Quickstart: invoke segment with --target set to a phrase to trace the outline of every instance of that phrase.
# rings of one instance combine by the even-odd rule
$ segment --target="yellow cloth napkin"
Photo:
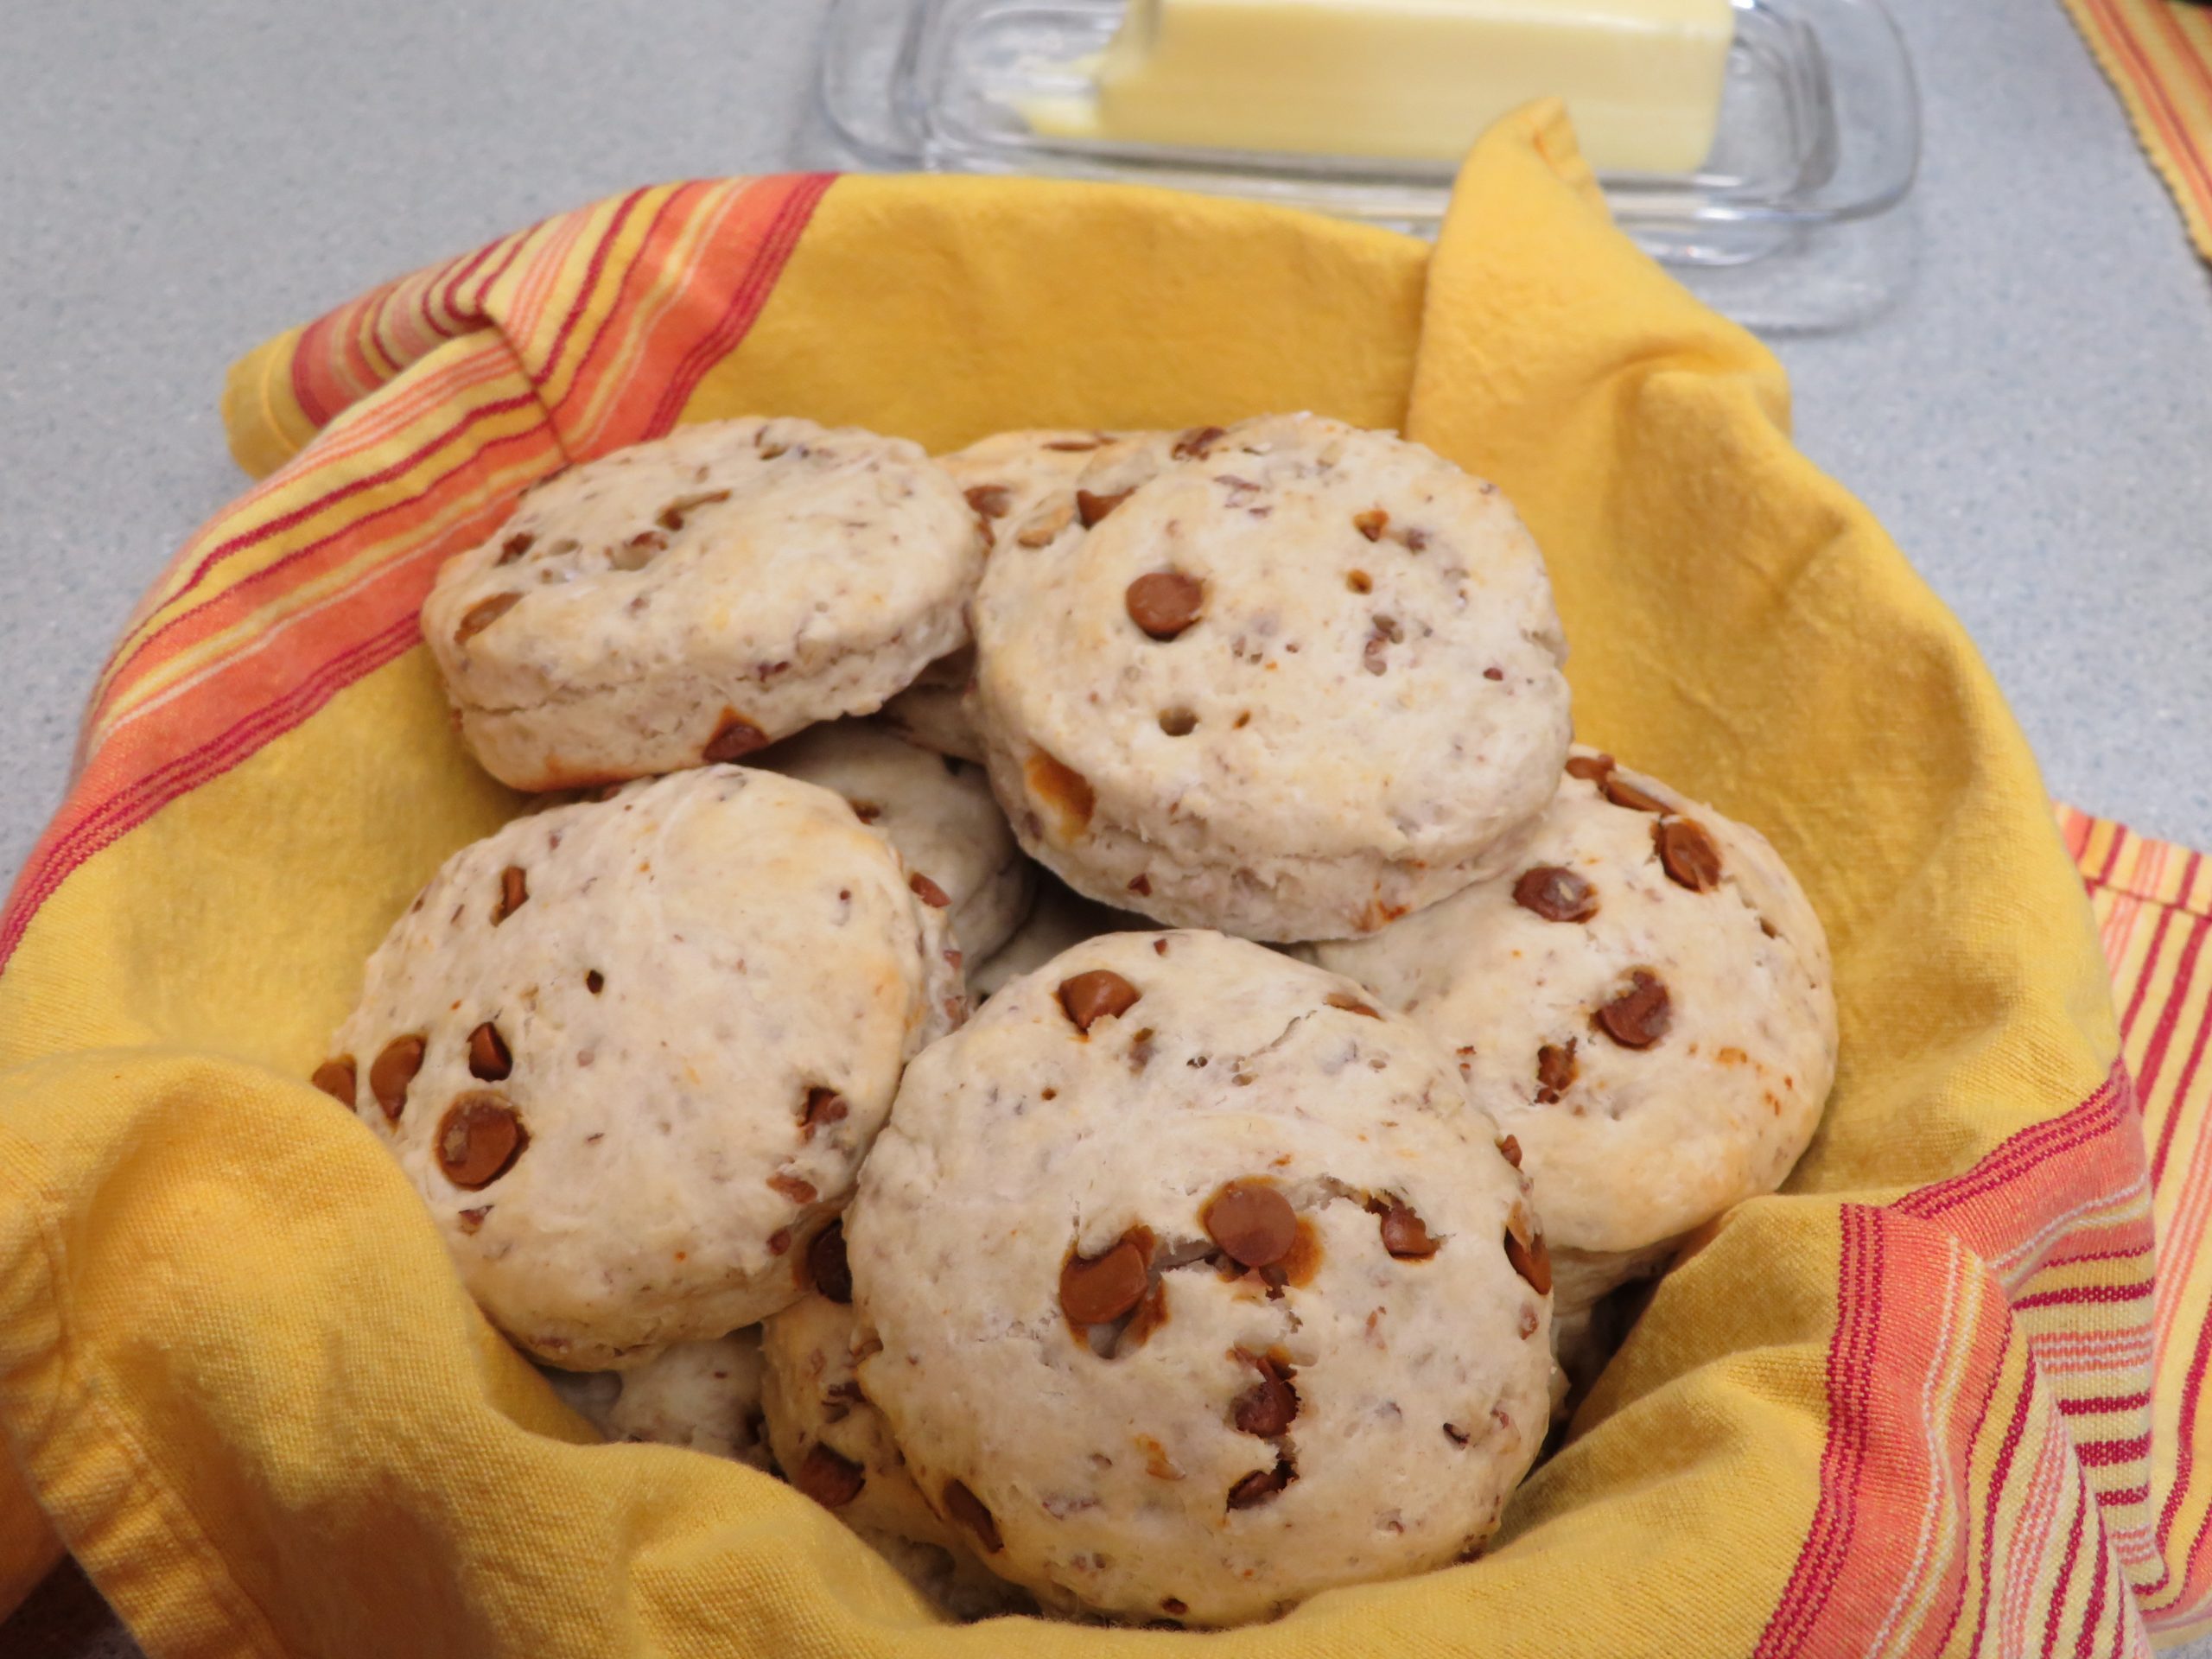
[[[2168,1427],[2187,1389],[2151,1390],[2152,1306],[2181,1305],[2185,1343],[2202,1331],[2202,1273],[2153,1281],[2146,1156],[2090,911],[2019,733],[1966,639],[1861,507],[1790,448],[1780,372],[1753,340],[1700,308],[1611,229],[1555,105],[1500,126],[1471,156],[1439,246],[1262,207],[1141,190],[964,179],[790,178],[661,187],[581,210],[385,289],[245,359],[226,401],[236,453],[264,481],[193,539],[132,619],[88,715],[84,772],[0,922],[0,1427],[35,1503],[155,1655],[1097,1655],[1197,1638],[1060,1625],[947,1627],[822,1510],[749,1469],[658,1446],[595,1446],[471,1307],[412,1192],[365,1128],[302,1082],[353,997],[362,958],[441,858],[515,809],[453,742],[413,613],[441,559],[493,528],[518,488],[560,465],[697,418],[758,410],[861,423],[944,447],[1016,424],[1181,425],[1300,406],[1408,431],[1504,486],[1548,549],[1567,629],[1581,734],[1767,830],[1803,878],[1834,942],[1845,1049],[1828,1119],[1784,1194],[1745,1205],[1696,1241],[1483,1560],[1412,1581],[1328,1592],[1274,1624],[1207,1639],[1218,1656],[1649,1655],[2121,1650],[2202,1617],[2204,1487]],[[26,1584],[54,1546],[0,1484],[0,1584]]]

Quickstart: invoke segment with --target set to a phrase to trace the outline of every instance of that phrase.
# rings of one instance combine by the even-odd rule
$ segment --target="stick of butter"
[[[1021,111],[1034,130],[1052,136],[1239,149],[1456,162],[1489,124],[1533,98],[1564,97],[1586,156],[1599,170],[1677,174],[1697,169],[1712,147],[1732,31],[1732,0],[1132,0],[1121,29],[1096,63],[1091,97],[1025,99]]]

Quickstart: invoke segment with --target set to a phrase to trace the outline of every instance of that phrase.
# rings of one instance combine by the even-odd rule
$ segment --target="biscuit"
[[[895,850],[830,791],[762,771],[714,766],[628,786],[607,801],[559,806],[518,819],[449,859],[368,961],[361,997],[319,1077],[367,1122],[423,1197],[467,1287],[494,1323],[531,1356],[574,1370],[611,1370],[753,1323],[798,1297],[805,1246],[842,1205],[910,1057],[961,1017],[962,995],[942,908],[918,895]]]
[[[755,1325],[713,1341],[678,1344],[625,1372],[545,1373],[563,1399],[611,1440],[652,1442],[696,1450],[772,1472],[774,1464],[760,1421],[763,1369],[760,1328]]]
[[[851,1346],[855,1324],[842,1227],[834,1222],[812,1245],[808,1261],[816,1288],[767,1320],[763,1328],[764,1379],[762,1398],[766,1434],[787,1479],[855,1529],[886,1533],[963,1554],[969,1554],[963,1539],[939,1519],[915,1487],[888,1425],[868,1400],[858,1379]]]
[[[996,1617],[1035,1613],[1038,1606],[1031,1596],[982,1568],[970,1552],[949,1550],[944,1547],[865,1528],[855,1528],[856,1533],[906,1579],[910,1585],[956,1621],[972,1622]]]
[[[963,954],[978,961],[1001,947],[1028,911],[1035,868],[1020,852],[980,767],[922,749],[866,721],[849,721],[819,725],[762,753],[757,765],[831,790],[847,800],[859,817],[893,840],[911,873],[927,877],[949,898],[951,931]]]
[[[811,1245],[808,1261],[812,1291],[764,1323],[762,1402],[766,1433],[786,1478],[863,1537],[926,1595],[958,1618],[969,1619],[1035,1609],[1031,1598],[983,1567],[961,1535],[940,1521],[913,1484],[887,1424],[868,1400],[859,1382],[852,1349],[855,1319],[841,1225],[834,1223]]]
[[[890,699],[875,715],[880,723],[915,746],[979,765],[984,759],[982,740],[967,715],[964,702],[966,690],[972,675],[973,650],[963,649],[928,666],[916,683]]]
[[[1052,494],[1068,491],[1103,447],[1123,441],[1104,433],[1060,429],[1029,429],[995,435],[939,459],[984,524],[988,542],[1001,522],[1020,525]],[[932,664],[912,686],[886,702],[880,715],[892,728],[919,746],[979,763],[984,759],[982,741],[964,708],[964,694],[972,674],[972,652],[963,651]]]
[[[1315,960],[1359,982],[1455,1053],[1474,1097],[1516,1141],[1541,1205],[1556,1268],[1561,1315],[1582,1310],[1617,1284],[1660,1269],[1682,1236],[1743,1199],[1776,1190],[1812,1136],[1835,1072],[1838,1024],[1827,942],[1817,916],[1782,859],[1758,832],[1588,749],[1577,749],[1562,786],[1507,872],[1363,940],[1316,946]]]
[[[1103,450],[1130,442],[1125,435],[1084,429],[1023,429],[994,435],[938,459],[985,522],[995,545],[1001,527],[1018,528],[1050,500],[1070,492]]]
[[[1048,874],[1037,881],[1033,900],[1024,921],[995,952],[969,968],[967,981],[971,1000],[980,1001],[1014,978],[1037,969],[1081,941],[1109,932],[1153,930],[1148,918],[1101,905],[1076,893]]]
[[[423,632],[443,675],[463,741],[493,774],[514,787],[540,791],[586,785],[735,760],[817,721],[872,711],[968,639],[963,612],[983,559],[982,524],[948,474],[911,442],[799,420],[753,418],[699,423],[571,468],[531,489],[491,540],[447,563],[423,608]]]
[[[967,709],[982,735],[994,784],[1026,849],[1082,893],[1169,922],[1280,941],[1358,936],[1440,899],[1495,868],[1555,787],[1570,734],[1563,646],[1541,556],[1501,494],[1421,446],[1307,415],[1252,420],[1227,429],[1105,443],[1071,490],[1053,494],[1024,522],[1002,521],[973,607],[977,669]]]
[[[1217,933],[1173,932],[1094,938],[1002,988],[968,1026],[914,1062],[845,1218],[861,1389],[887,1424],[925,1502],[996,1572],[1056,1608],[1213,1627],[1270,1616],[1323,1588],[1425,1571],[1479,1549],[1542,1439],[1548,1413],[1548,1282],[1541,1239],[1522,1185],[1447,1058],[1409,1023],[1374,1008],[1349,982]]]

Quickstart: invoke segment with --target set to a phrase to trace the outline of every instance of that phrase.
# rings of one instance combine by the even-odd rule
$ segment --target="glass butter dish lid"
[[[1447,201],[1458,153],[1497,111],[1471,109],[1464,140],[1452,129],[1453,66],[1515,60],[1522,79],[1584,73],[1583,92],[1562,84],[1618,223],[1656,256],[1688,265],[1737,265],[1802,243],[1808,230],[1881,213],[1909,191],[1919,157],[1918,99],[1904,44],[1878,0],[1592,0],[1595,51],[1575,57],[1547,33],[1555,7],[1574,16],[1573,0],[832,0],[818,88],[822,113],[840,140],[868,163],[890,168],[1037,175],[1168,186],[1246,197],[1431,233]],[[1356,77],[1323,67],[1361,61],[1372,96],[1358,107]],[[1363,134],[1370,155],[1326,148],[1348,130]]]

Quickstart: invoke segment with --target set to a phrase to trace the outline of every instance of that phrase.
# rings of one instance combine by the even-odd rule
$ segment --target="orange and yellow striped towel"
[[[2212,261],[2212,8],[2171,0],[2063,0],[2068,10],[2124,103],[2137,136],[2176,199],[2193,243],[2202,257]]]
[[[2109,1408],[2130,1433],[2145,1427],[2152,1451],[2141,1544],[2150,1572],[2136,1586],[2152,1628],[2180,1637],[2203,1629],[2212,1609],[2212,1472],[2199,1463],[2199,1450],[2212,1446],[2212,1402],[2205,1398],[2208,1360],[2212,1360],[2212,1264],[2205,1255],[2212,1217],[2212,855],[2135,835],[2123,826],[2063,806],[2057,810],[2062,835],[2082,875],[2113,980],[2124,1069],[2132,1079],[2141,1118],[2158,1257],[2156,1274],[2137,1293],[2148,1300],[2129,1338],[2148,1344],[2151,1386],[2147,1424],[2132,1416],[2133,1399],[2113,1400]]]
[[[2205,861],[2050,807],[2025,741],[1969,643],[1865,509],[1793,448],[1783,377],[1763,346],[1696,302],[1614,231],[1555,105],[1503,123],[1471,156],[1437,245],[1248,204],[1032,181],[847,177],[692,181],[596,203],[383,289],[246,359],[226,404],[237,454],[262,480],[190,541],[133,615],[88,710],[82,771],[0,918],[0,1606],[70,1548],[154,1656],[407,1654],[410,1659],[769,1655],[801,1659],[1103,1659],[1197,1648],[1213,1658],[2136,1654],[2212,1625],[2212,1469],[2200,1465],[2212,1338]],[[1764,829],[1803,879],[1834,943],[1843,1065],[1821,1131],[1783,1192],[1743,1205],[1693,1241],[1482,1560],[1408,1581],[1332,1591],[1269,1625],[1205,1637],[1051,1624],[949,1627],[824,1510],[751,1469],[668,1447],[597,1445],[469,1303],[413,1190],[365,1127],[305,1083],[382,932],[444,856],[518,810],[455,744],[415,616],[440,560],[493,531],[529,481],[680,422],[754,410],[864,424],[944,448],[1014,425],[1184,426],[1289,407],[1402,429],[1505,487],[1548,551],[1583,734]]]

